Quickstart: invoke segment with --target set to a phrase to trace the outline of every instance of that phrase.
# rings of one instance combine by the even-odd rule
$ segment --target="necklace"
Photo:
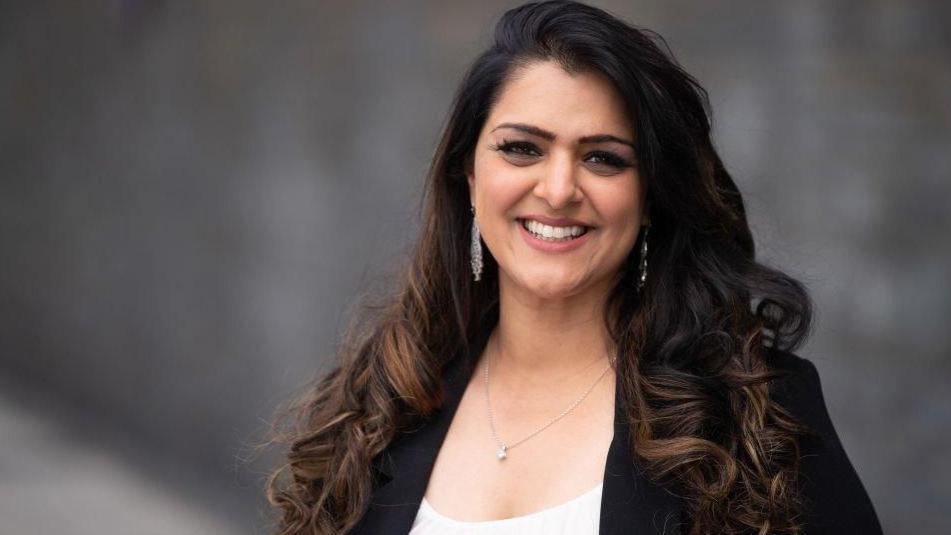
[[[495,428],[493,415],[490,402],[489,389],[489,357],[487,354],[484,374],[484,378],[486,401],[490,426],[493,437],[499,448],[495,455],[500,460],[504,460],[507,456],[507,450],[512,448],[528,440],[546,429],[575,409],[590,393],[611,367],[612,363],[616,360],[616,356],[611,357],[608,364],[597,378],[585,392],[566,409],[561,413],[533,432],[519,440],[510,444],[506,444],[499,438]]]

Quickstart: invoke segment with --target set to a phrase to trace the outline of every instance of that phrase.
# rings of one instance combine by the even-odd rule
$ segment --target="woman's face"
[[[609,285],[635,243],[644,217],[644,192],[636,165],[632,120],[620,95],[608,79],[596,72],[570,75],[554,62],[536,62],[518,70],[504,86],[481,131],[474,154],[473,168],[468,175],[470,192],[483,240],[499,265],[500,286],[513,284],[542,298],[566,297]]]

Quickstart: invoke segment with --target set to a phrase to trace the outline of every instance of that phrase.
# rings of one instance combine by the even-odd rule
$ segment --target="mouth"
[[[517,218],[517,222],[533,237],[546,242],[570,242],[578,239],[585,235],[594,228],[582,225],[558,226],[547,225],[532,219]]]

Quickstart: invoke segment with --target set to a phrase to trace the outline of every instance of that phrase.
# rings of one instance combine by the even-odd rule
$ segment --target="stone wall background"
[[[266,533],[261,488],[270,457],[251,459],[251,448],[278,404],[326,366],[356,297],[404,254],[414,233],[421,183],[457,81],[486,42],[495,19],[514,2],[315,2],[101,0],[92,2],[3,2],[0,8],[0,517],[10,533],[77,533]],[[807,282],[818,306],[817,327],[801,354],[817,363],[829,411],[888,533],[947,533],[950,527],[945,510],[951,499],[951,379],[949,355],[951,247],[948,203],[951,194],[951,6],[939,1],[692,2],[687,1],[595,2],[631,22],[657,30],[710,93],[718,148],[745,195],[761,257]]]

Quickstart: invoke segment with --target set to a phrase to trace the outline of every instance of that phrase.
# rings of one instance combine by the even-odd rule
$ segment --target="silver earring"
[[[647,275],[647,237],[650,226],[648,225],[644,227],[644,235],[642,241],[640,256],[639,272],[639,276],[637,284],[637,290],[640,294],[645,283]]]
[[[475,216],[474,204],[470,209],[473,215],[471,231],[470,260],[472,270],[475,282],[480,280],[483,267],[482,248],[480,240],[480,231]]]

